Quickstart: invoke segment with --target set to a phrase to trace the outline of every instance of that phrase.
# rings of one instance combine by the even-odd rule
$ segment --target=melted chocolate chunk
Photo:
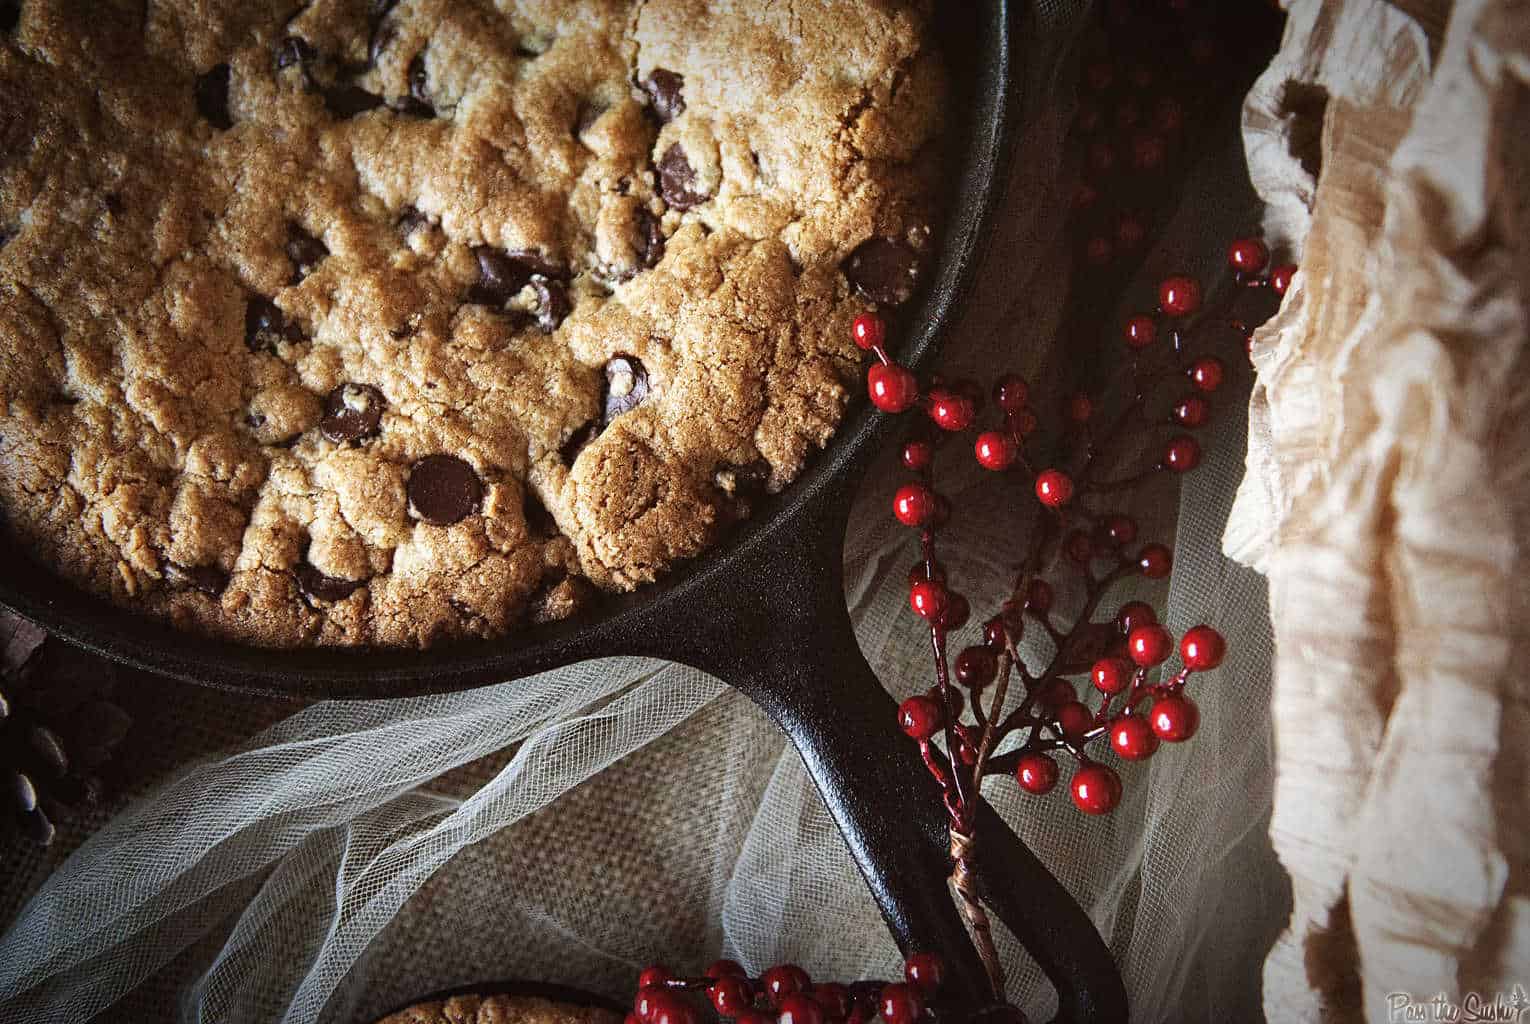
[[[849,281],[862,296],[881,305],[896,306],[908,300],[917,288],[920,267],[918,255],[908,246],[895,240],[883,237],[873,237],[860,244],[843,263],[842,269]]]
[[[215,566],[186,566],[173,562],[166,562],[164,568],[166,578],[177,585],[190,588],[213,597],[221,595],[229,581],[229,574]]]
[[[275,352],[282,341],[296,343],[307,340],[298,324],[287,322],[281,310],[270,300],[257,296],[250,298],[247,304],[245,323],[245,339],[247,347],[253,352]]]
[[[695,171],[679,143],[673,143],[664,153],[657,166],[660,179],[661,194],[669,206],[682,211],[690,209],[703,203],[710,197],[707,193],[697,191]]]
[[[566,271],[561,265],[553,263],[535,251],[519,250],[506,253],[489,246],[477,246],[473,251],[479,267],[480,281],[469,290],[468,301],[477,304],[500,306],[512,299],[538,275],[545,279],[566,280]]]
[[[285,251],[295,268],[289,283],[296,285],[316,270],[319,264],[329,255],[329,251],[322,241],[295,224],[289,224]]]
[[[686,107],[682,92],[684,84],[683,76],[672,71],[656,67],[640,84],[651,100],[651,108],[661,123],[668,123],[681,115]]]
[[[233,127],[229,109],[229,92],[231,80],[231,69],[227,63],[217,65],[196,78],[194,95],[197,109],[200,115],[218,130],[225,131]]]
[[[304,600],[312,606],[312,602],[336,602],[344,600],[365,584],[366,580],[357,581],[328,576],[305,561],[293,569],[293,574]]]
[[[635,408],[647,398],[651,390],[648,374],[640,360],[632,356],[618,355],[612,357],[605,366],[605,382],[603,390],[604,421],[607,426],[617,417]]]
[[[342,83],[325,89],[323,95],[325,105],[331,114],[342,120],[351,118],[384,105],[384,98],[352,83]]]
[[[537,298],[536,318],[538,326],[544,334],[552,334],[571,311],[571,304],[565,287],[561,282],[550,280],[542,275],[538,274],[532,276],[530,283]]]
[[[407,72],[409,95],[420,102],[427,105],[431,104],[431,98],[428,92],[428,80],[423,51],[422,52],[412,59],[408,67]]]
[[[354,443],[376,435],[380,430],[382,414],[387,404],[381,392],[372,385],[345,383],[333,388],[326,398],[320,429],[325,437],[337,443]]]
[[[276,68],[280,70],[295,65],[303,68],[318,61],[318,52],[308,41],[298,36],[286,36],[278,43],[275,53]]]
[[[666,242],[659,219],[646,208],[640,208],[638,216],[640,237],[640,242],[637,247],[643,268],[650,269],[657,266],[664,256]]]
[[[432,524],[444,526],[459,522],[478,509],[484,491],[479,477],[468,463],[456,457],[445,455],[430,455],[414,464],[406,487],[410,508],[415,516]]]
[[[597,100],[587,99],[580,102],[576,116],[573,133],[576,138],[581,136],[592,127],[609,108],[607,104]]]

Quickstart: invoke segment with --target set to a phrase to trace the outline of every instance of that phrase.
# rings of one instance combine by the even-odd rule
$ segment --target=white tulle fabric
[[[823,978],[889,977],[901,959],[796,754],[762,714],[719,682],[685,666],[614,658],[464,694],[374,703],[325,703],[305,709],[229,756],[191,767],[105,827],[63,864],[0,941],[0,1018],[20,1022],[83,1021],[143,983],[180,988],[179,1019],[190,1022],[340,1021],[378,1013],[423,992],[494,978],[540,978],[629,993],[637,965],[655,958],[694,967],[725,954],[756,970],[788,956]],[[1004,779],[991,782],[987,795],[1089,911],[1121,962],[1138,1022],[1258,1019],[1260,962],[1285,918],[1288,896],[1265,837],[1273,779],[1268,698],[1270,635],[1263,578],[1222,558],[1219,543],[1244,460],[1242,410],[1228,408],[1214,429],[1206,468],[1145,498],[1144,526],[1177,547],[1173,589],[1152,592],[1176,633],[1199,621],[1216,622],[1233,641],[1225,667],[1196,686],[1204,715],[1198,739],[1127,770],[1124,805],[1103,822],[1078,815],[1062,793],[1025,799]],[[953,369],[991,379],[1000,365],[1054,380],[1087,348],[1079,338],[1052,345],[1061,291],[1060,113],[1041,114],[1023,140],[1004,229],[995,241],[988,274],[946,355]],[[898,474],[885,460],[862,489],[845,554],[846,594],[864,651],[891,692],[900,697],[929,685],[928,652],[903,609],[912,539],[884,513]],[[996,608],[1021,547],[1007,496],[973,466],[940,478],[962,511],[943,558],[981,616]],[[1201,200],[1174,228],[1165,253],[1206,252],[1211,270],[1223,239],[1257,218],[1252,198],[1236,184],[1243,153],[1230,132],[1227,149],[1202,167],[1189,187]],[[1054,996],[1008,933],[999,935],[1017,1001],[1037,1019],[1046,1019]],[[1183,264],[1155,256],[1144,279]],[[492,769],[463,768],[490,755]],[[1149,303],[1145,286],[1127,301]]]

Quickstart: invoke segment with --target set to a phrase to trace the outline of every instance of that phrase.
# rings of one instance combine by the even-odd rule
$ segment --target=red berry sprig
[[[917,1024],[934,1020],[928,1006],[938,1000],[945,973],[944,963],[935,953],[915,952],[906,958],[903,982],[861,981],[848,984],[814,982],[807,972],[795,964],[778,964],[752,979],[736,960],[715,960],[700,977],[680,977],[662,965],[650,965],[640,972],[632,1010],[626,1017],[626,1024],[702,1024],[702,1006],[708,1006],[716,1017],[742,1024],[867,1024],[879,1018],[887,1024]],[[1009,1015],[1009,1024],[1025,1024],[1024,1016]]]

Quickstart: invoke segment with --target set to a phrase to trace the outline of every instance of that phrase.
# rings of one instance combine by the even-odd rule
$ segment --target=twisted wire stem
[[[978,896],[971,862],[976,846],[976,835],[961,830],[953,824],[950,830],[950,852],[954,865],[951,877],[958,895],[962,910],[972,929],[978,954],[987,974],[995,1000],[1004,1001],[1006,988],[1004,971],[995,947],[989,918]]]

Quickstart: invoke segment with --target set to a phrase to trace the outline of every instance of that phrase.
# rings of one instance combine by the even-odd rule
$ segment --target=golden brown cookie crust
[[[423,1002],[383,1018],[376,1024],[619,1024],[622,1016],[608,1010],[580,1006],[533,997],[498,995],[483,996],[465,995],[442,1000]]]
[[[568,615],[591,588],[632,589],[703,549],[763,491],[781,489],[836,429],[859,368],[848,325],[864,306],[841,266],[870,237],[928,246],[944,85],[919,0],[715,6],[698,0],[314,1],[308,4],[167,0],[150,5],[23,0],[17,24],[0,37],[0,506],[7,526],[40,561],[123,605],[204,632],[264,645],[424,645],[459,636],[501,636],[523,622]],[[477,485],[420,473],[422,459],[444,455],[465,463]]]

